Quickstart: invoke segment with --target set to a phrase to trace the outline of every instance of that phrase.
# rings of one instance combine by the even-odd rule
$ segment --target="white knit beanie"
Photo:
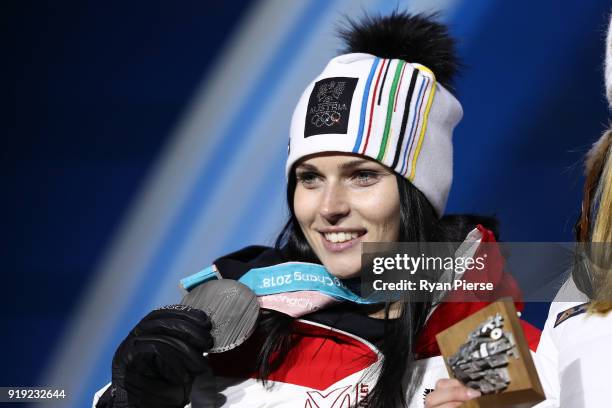
[[[453,130],[462,116],[462,108],[458,100],[437,81],[432,71],[425,66],[396,59],[386,59],[363,53],[350,53],[333,58],[318,77],[308,86],[302,95],[293,114],[290,135],[289,152],[286,168],[287,178],[296,161],[305,156],[323,152],[353,153],[374,159],[406,178],[426,196],[440,217],[444,212],[453,175],[452,138]]]

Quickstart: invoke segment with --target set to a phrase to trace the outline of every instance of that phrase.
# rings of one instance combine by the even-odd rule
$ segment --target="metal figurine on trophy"
[[[482,408],[491,407],[528,408],[544,400],[545,396],[541,385],[512,300],[501,300],[490,305],[438,334],[436,338],[451,378],[456,378],[469,387],[480,391],[482,396],[464,403],[462,408]]]

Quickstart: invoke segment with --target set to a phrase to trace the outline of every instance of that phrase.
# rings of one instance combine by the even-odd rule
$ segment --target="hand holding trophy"
[[[503,300],[495,302],[438,334],[436,338],[445,360],[450,377],[455,378],[468,387],[481,393],[480,397],[465,402],[461,407],[468,408],[478,408],[493,407],[522,408],[531,407],[545,399],[543,391],[512,300]]]

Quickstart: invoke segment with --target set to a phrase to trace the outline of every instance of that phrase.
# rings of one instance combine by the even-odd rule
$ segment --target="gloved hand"
[[[96,408],[182,408],[188,403],[192,384],[196,376],[206,369],[206,360],[203,354],[213,346],[210,320],[204,311],[182,305],[170,305],[153,311],[140,321],[116,350],[112,364],[112,383],[96,404]]]

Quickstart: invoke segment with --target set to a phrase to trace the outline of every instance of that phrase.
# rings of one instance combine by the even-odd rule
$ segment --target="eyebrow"
[[[342,163],[339,167],[341,170],[345,170],[354,168],[360,166],[360,165],[369,163],[369,160],[361,159],[355,159],[357,160],[353,160],[346,162]]]
[[[341,170],[349,170],[359,166],[370,162],[369,160],[361,159],[356,159],[346,162],[344,162],[337,167]],[[316,166],[306,163],[302,163],[297,166],[296,171],[297,169],[310,170],[318,170]]]

